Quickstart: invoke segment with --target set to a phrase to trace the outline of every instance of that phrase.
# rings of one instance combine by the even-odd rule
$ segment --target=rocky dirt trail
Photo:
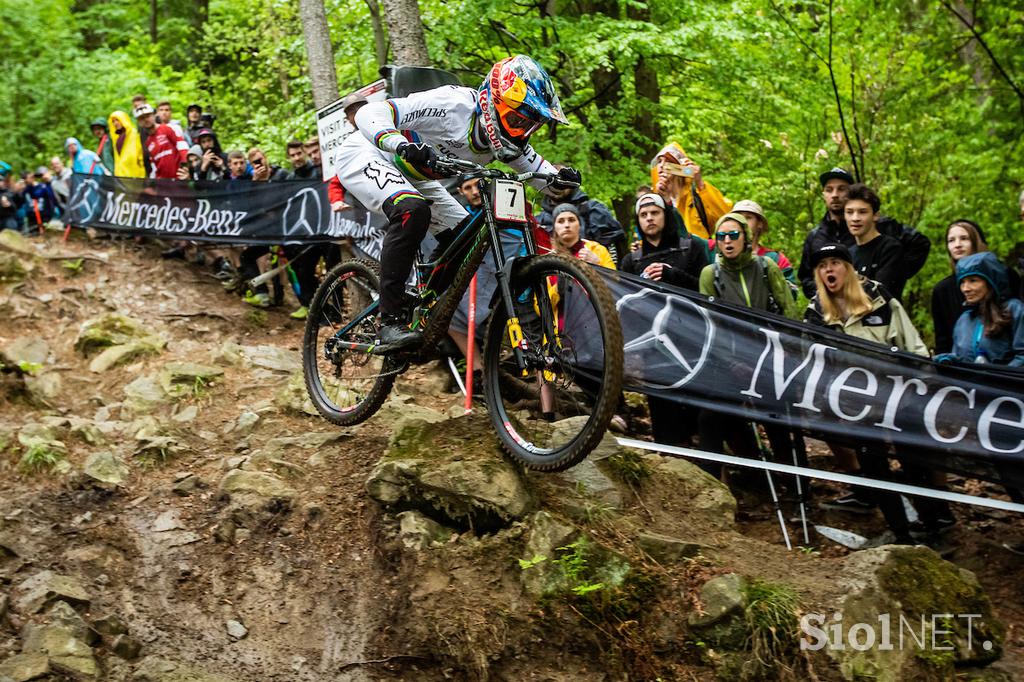
[[[0,680],[236,681],[405,680],[850,679],[863,674],[880,679],[1012,679],[1021,658],[1021,596],[1003,583],[1021,563],[987,560],[980,542],[964,558],[983,583],[924,548],[785,552],[769,523],[748,520],[737,527],[731,492],[687,462],[624,450],[608,438],[596,455],[567,473],[544,476],[522,472],[501,457],[484,414],[465,416],[442,371],[424,366],[403,377],[379,416],[358,427],[338,430],[314,414],[302,386],[299,346],[303,326],[281,310],[253,311],[225,293],[203,267],[159,260],[158,248],[127,241],[45,238],[22,240],[0,232],[0,539]],[[953,652],[799,651],[795,618],[802,612],[842,613],[868,620],[889,613],[937,612],[985,614],[974,636],[994,642],[990,651],[968,644],[962,627],[949,636]],[[1015,518],[974,518],[979,533],[1021,530]]]

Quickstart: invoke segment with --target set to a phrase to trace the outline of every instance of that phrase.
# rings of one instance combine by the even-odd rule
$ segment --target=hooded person
[[[719,218],[715,227],[716,253],[714,262],[703,269],[700,275],[699,292],[726,302],[796,318],[797,312],[790,288],[779,266],[771,258],[753,254],[749,225],[745,217],[739,212],[730,212]]]
[[[620,264],[620,270],[657,281],[696,291],[699,285],[700,273],[708,263],[707,242],[686,232],[680,214],[658,194],[646,193],[639,197],[635,205],[636,224],[634,229],[640,241],[640,247],[624,256]]]
[[[73,173],[92,174],[103,175],[107,174],[100,157],[94,152],[83,147],[77,138],[69,137],[66,141],[64,146],[71,160],[71,169]]]
[[[96,118],[90,124],[90,128],[97,141],[97,146],[96,153],[100,156],[101,162],[108,175],[114,174],[114,164],[113,145],[110,137],[106,118]]]
[[[992,252],[986,251],[963,257],[956,264],[956,279],[965,298],[965,310],[954,325],[952,352],[935,357],[938,362],[955,361],[973,363],[989,363],[1013,367],[1024,367],[1024,303],[1012,296],[1007,269]]]
[[[120,177],[144,178],[146,174],[141,138],[138,132],[127,113],[120,111],[114,111],[109,118],[109,127],[114,159],[114,175]]]
[[[707,239],[711,237],[717,220],[732,209],[732,203],[716,188],[702,177],[700,167],[692,161],[678,143],[670,142],[660,150],[651,162],[651,173],[652,187],[678,210],[689,233]]]

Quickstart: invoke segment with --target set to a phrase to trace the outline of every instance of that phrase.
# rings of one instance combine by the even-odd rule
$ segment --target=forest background
[[[741,0],[697,3],[672,0],[419,0],[431,65],[451,71],[475,88],[491,63],[514,52],[535,56],[552,74],[572,125],[536,134],[534,144],[546,157],[581,168],[587,193],[609,203],[628,221],[635,187],[649,181],[648,161],[666,140],[677,140],[702,167],[705,176],[733,200],[752,198],[766,208],[771,230],[766,241],[798,261],[805,234],[824,214],[817,174],[839,164],[880,191],[884,212],[923,231],[934,243],[932,258],[904,296],[920,330],[930,332],[929,291],[950,269],[942,240],[947,223],[965,216],[982,224],[991,248],[1004,258],[1023,239],[1017,204],[1024,177],[1024,1],[978,2],[959,0]],[[132,94],[143,93],[153,103],[168,98],[181,121],[188,103],[198,102],[217,116],[215,127],[225,149],[260,145],[272,159],[283,162],[285,141],[315,133],[312,96],[298,2],[291,0],[0,0],[0,157],[19,169],[33,167],[62,152],[64,138],[74,135],[93,147],[89,121],[129,107]],[[344,93],[376,79],[378,67],[394,58],[378,0],[324,0],[340,92]]]

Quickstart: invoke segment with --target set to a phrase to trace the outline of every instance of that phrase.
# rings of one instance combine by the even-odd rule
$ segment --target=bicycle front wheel
[[[395,381],[397,368],[387,356],[372,355],[362,349],[356,350],[354,346],[366,347],[376,342],[379,325],[379,315],[376,309],[379,281],[377,265],[370,262],[353,260],[340,263],[328,273],[317,290],[310,305],[304,334],[303,365],[306,388],[312,403],[323,417],[334,424],[345,426],[360,423],[374,414],[384,402]]]
[[[596,272],[580,261],[559,256],[547,255],[528,258],[514,268],[510,283],[516,312],[512,320],[501,301],[492,313],[485,344],[485,384],[489,415],[505,451],[531,469],[558,472],[577,464],[596,447],[607,430],[620,397],[623,371],[623,344],[621,326],[610,291]]]

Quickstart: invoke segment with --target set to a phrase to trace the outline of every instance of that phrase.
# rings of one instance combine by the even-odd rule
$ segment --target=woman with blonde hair
[[[806,322],[907,352],[928,357],[928,351],[903,306],[880,285],[857,274],[850,251],[841,244],[826,244],[810,254],[817,292],[810,302],[804,316]],[[910,525],[900,497],[894,493],[866,488],[859,492],[868,504],[858,500],[856,494],[845,495],[828,507],[870,511],[870,503],[877,504],[899,544],[913,544]],[[861,470],[868,478],[888,480],[892,475],[888,461],[888,447],[881,443],[828,443],[837,455],[841,466],[852,471]],[[933,538],[956,523],[946,502],[915,497],[923,532]],[[897,455],[908,483],[942,485],[942,480],[917,463],[921,454],[904,448]],[[840,456],[849,446],[853,446],[856,456]]]

